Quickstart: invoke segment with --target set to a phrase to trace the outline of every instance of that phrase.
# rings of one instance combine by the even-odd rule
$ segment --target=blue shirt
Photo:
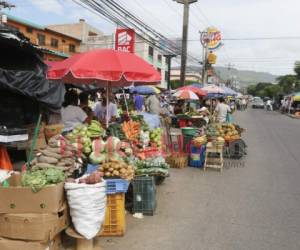
[[[136,95],[134,98],[134,102],[135,110],[140,111],[142,111],[144,103],[144,97],[140,95]]]

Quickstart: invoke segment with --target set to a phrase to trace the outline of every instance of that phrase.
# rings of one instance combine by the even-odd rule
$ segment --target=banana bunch
[[[192,141],[195,146],[199,146],[203,145],[207,143],[207,139],[206,135],[202,135],[204,136],[200,136],[193,139],[193,141]]]

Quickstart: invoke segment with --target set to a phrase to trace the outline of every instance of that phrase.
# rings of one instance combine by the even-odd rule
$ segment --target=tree
[[[251,95],[255,96],[256,94],[256,86],[258,85],[253,84],[251,86],[250,84],[247,88],[247,92],[250,96]]]
[[[300,79],[300,61],[296,61],[295,64],[294,68],[294,72],[296,73],[298,79]]]
[[[282,92],[285,94],[289,94],[297,90],[300,86],[300,82],[297,77],[298,76],[294,75],[288,74],[290,75],[286,75],[278,77],[277,80],[279,85],[282,89]]]
[[[252,95],[254,96],[258,96],[264,98],[264,97],[275,98],[282,92],[282,88],[278,84],[266,83],[259,83],[255,85],[250,85],[247,90],[247,93]]]

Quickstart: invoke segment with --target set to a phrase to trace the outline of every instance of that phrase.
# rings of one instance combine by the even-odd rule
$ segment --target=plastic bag
[[[105,218],[106,200],[106,182],[105,181],[95,184],[91,184],[65,183],[65,188],[70,209],[70,213],[75,229],[79,233],[87,239],[91,239],[96,236],[100,229],[103,223]]]
[[[9,170],[13,170],[13,168],[12,164],[10,160],[10,158],[5,147],[0,146],[0,169]]]

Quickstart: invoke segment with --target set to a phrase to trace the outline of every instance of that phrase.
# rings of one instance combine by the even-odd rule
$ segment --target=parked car
[[[255,109],[264,109],[265,105],[262,99],[255,99],[252,104],[252,108]]]

